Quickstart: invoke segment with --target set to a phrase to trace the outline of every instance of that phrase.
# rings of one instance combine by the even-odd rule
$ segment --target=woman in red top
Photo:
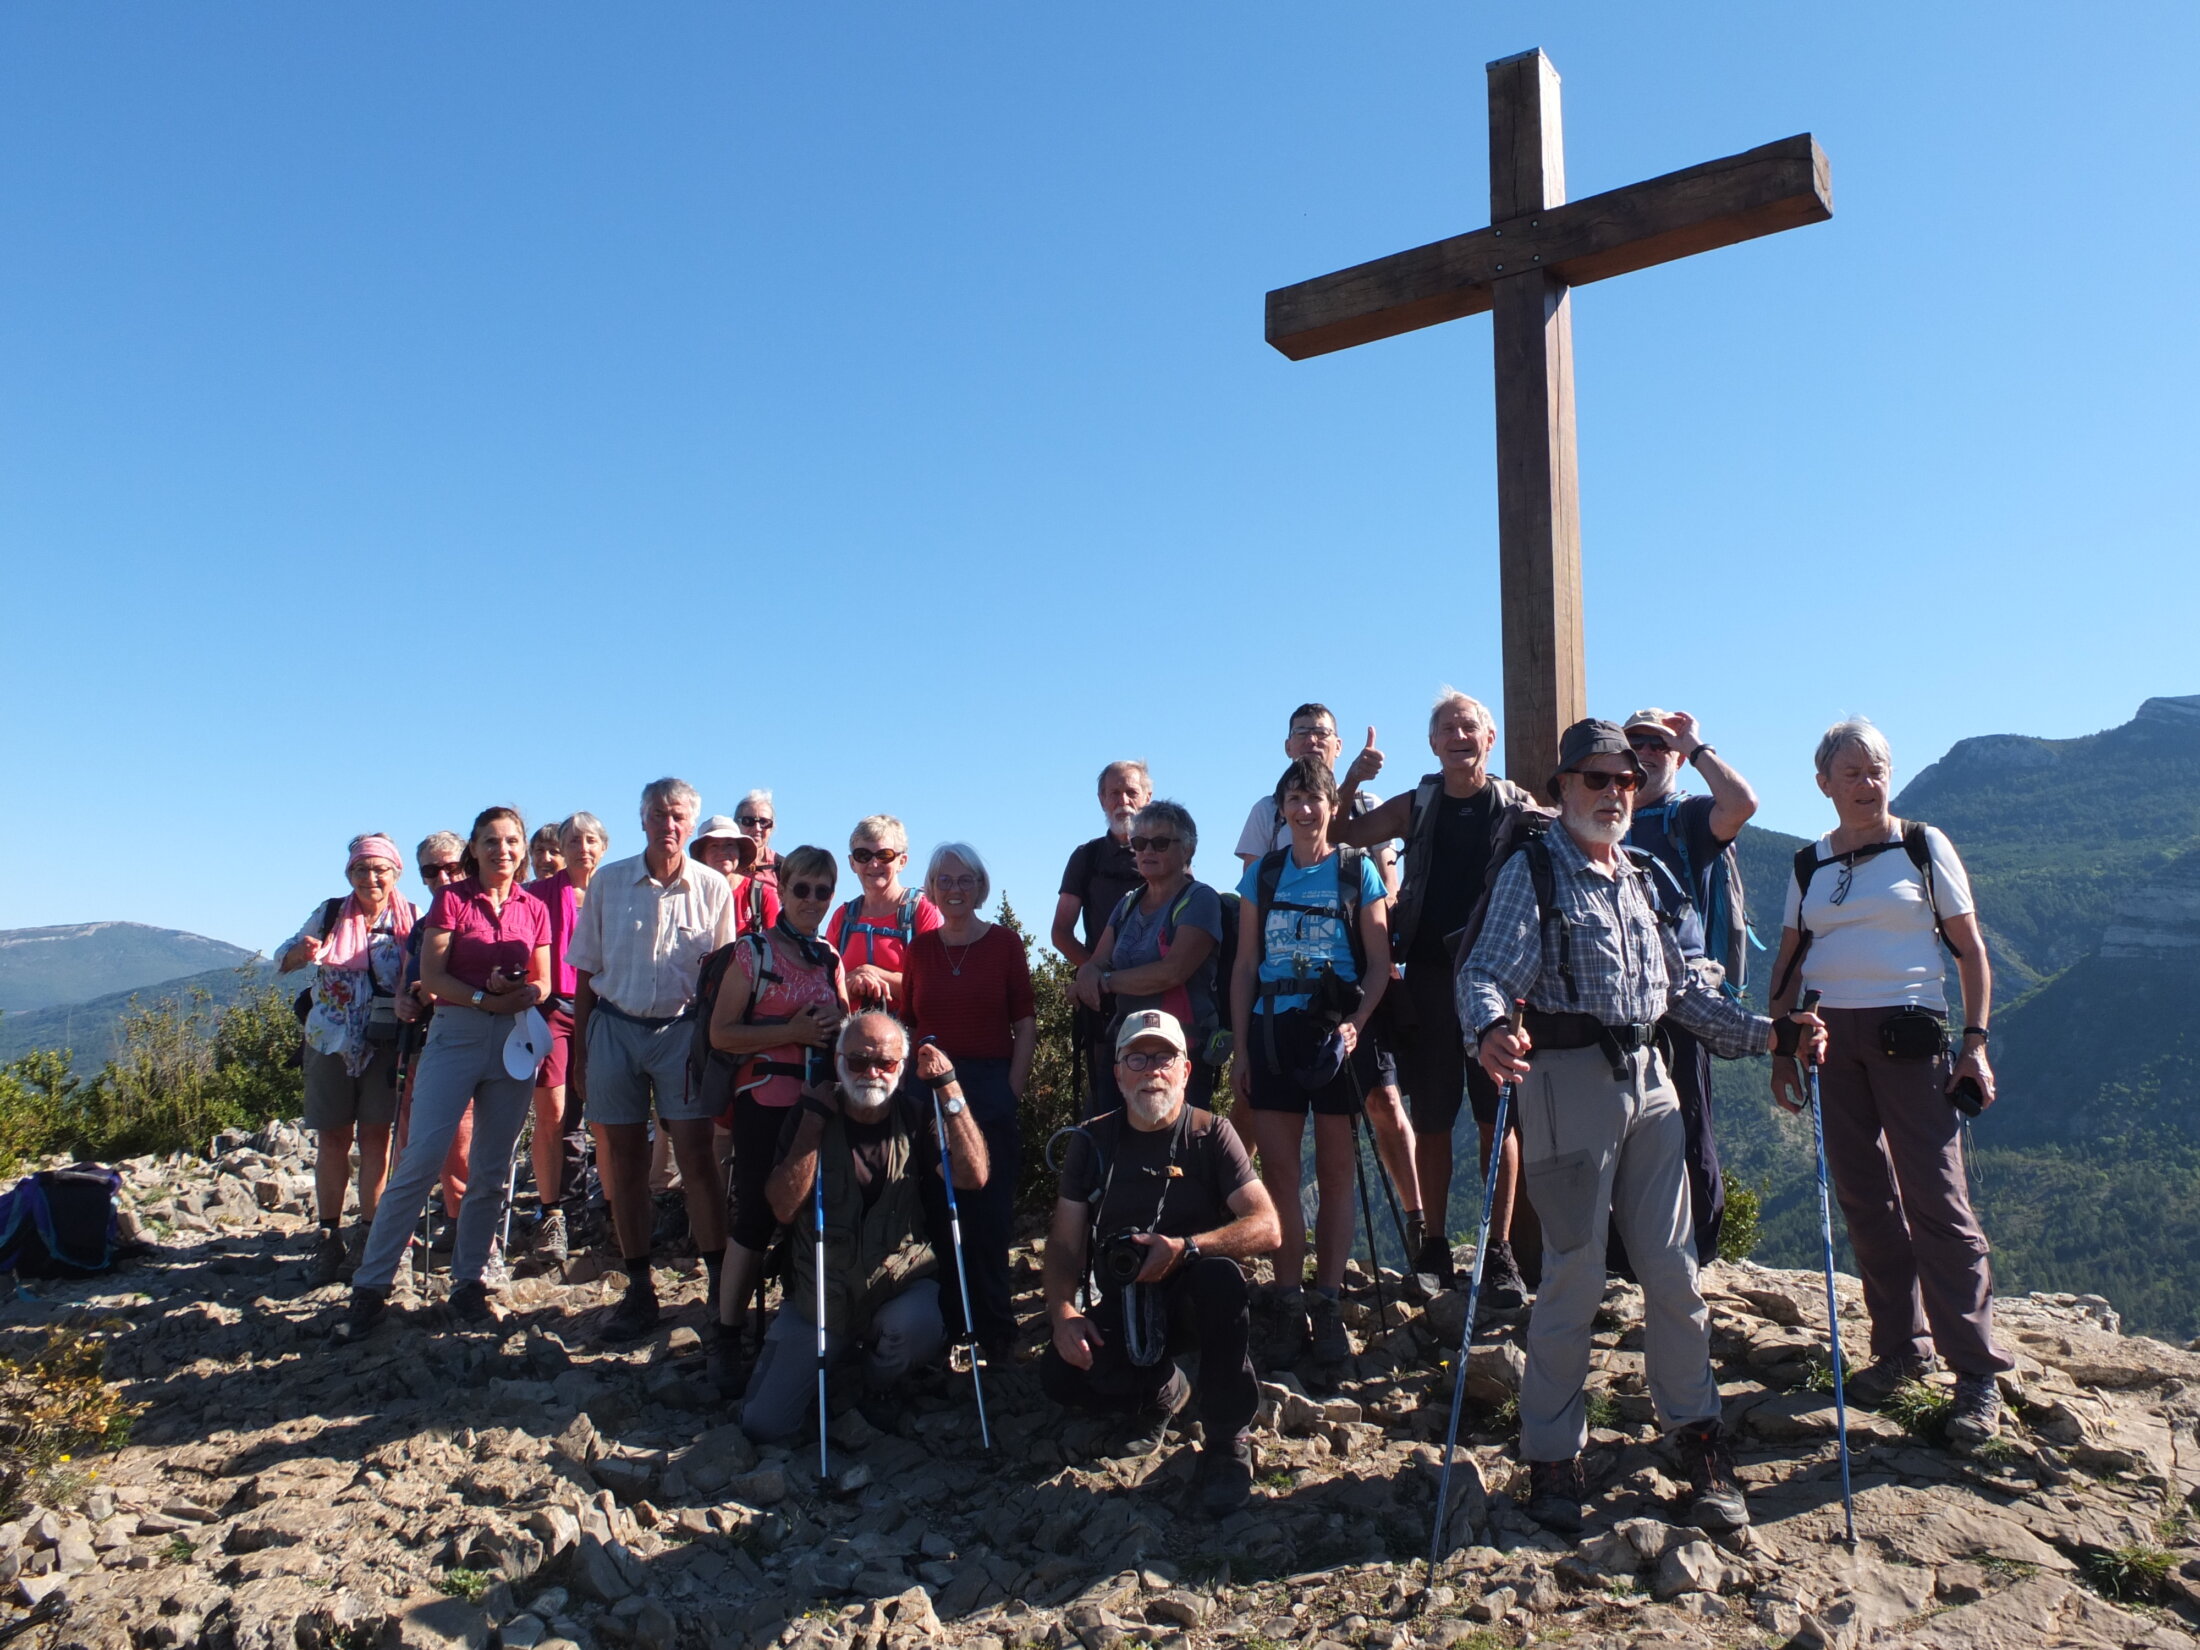
[[[834,913],[825,935],[843,960],[851,1002],[856,1008],[882,1007],[898,1016],[902,1014],[902,978],[907,949],[916,936],[941,926],[941,912],[925,894],[903,888],[899,873],[907,861],[907,833],[900,820],[888,815],[875,815],[860,821],[851,835],[849,861],[863,892]]]
[[[440,891],[425,918],[419,978],[437,1004],[411,1091],[411,1126],[401,1158],[377,1207],[339,1340],[362,1337],[381,1315],[409,1238],[468,1105],[475,1107],[476,1123],[451,1265],[451,1310],[463,1321],[493,1318],[483,1277],[503,1211],[510,1156],[527,1113],[540,1048],[548,1042],[538,1014],[530,1027],[521,1020],[552,996],[550,915],[542,902],[517,884],[527,859],[527,832],[517,811],[499,806],[479,815],[462,860],[467,876]],[[533,1056],[513,1038],[530,1030],[540,1042]]]
[[[984,1188],[959,1194],[973,1322],[969,1328],[991,1356],[1005,1356],[1016,1332],[1008,1259],[1015,1194],[1021,1169],[1020,1109],[1036,1047],[1036,1007],[1024,943],[1010,928],[983,920],[978,914],[990,892],[989,874],[974,847],[950,842],[933,851],[925,885],[943,920],[937,928],[918,935],[907,950],[903,987],[908,1018],[917,1036],[934,1038],[952,1061],[964,1095],[986,1141],[991,1167]]]

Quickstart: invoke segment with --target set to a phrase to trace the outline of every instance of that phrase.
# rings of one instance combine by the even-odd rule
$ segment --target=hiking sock
[[[1335,1305],[1341,1302],[1341,1287],[1325,1287],[1316,1285],[1313,1290],[1314,1294]]]
[[[629,1279],[630,1287],[655,1295],[651,1263],[651,1256],[646,1255],[624,1259],[623,1265]]]
[[[704,1258],[708,1278],[709,1292],[708,1297],[713,1313],[717,1310],[718,1301],[722,1291],[722,1278],[725,1254],[722,1249],[714,1254],[706,1254]]]

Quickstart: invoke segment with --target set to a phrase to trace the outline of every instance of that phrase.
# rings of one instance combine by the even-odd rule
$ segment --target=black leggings
[[[761,1252],[769,1248],[780,1225],[770,1206],[764,1189],[777,1160],[779,1140],[793,1107],[762,1105],[746,1092],[735,1096],[730,1119],[731,1148],[728,1181],[729,1237],[749,1250]]]

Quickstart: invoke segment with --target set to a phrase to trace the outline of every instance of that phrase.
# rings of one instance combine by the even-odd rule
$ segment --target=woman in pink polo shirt
[[[452,1260],[450,1308],[463,1321],[492,1317],[483,1277],[506,1199],[508,1161],[527,1113],[537,1064],[507,1050],[522,1016],[550,999],[552,925],[546,906],[516,881],[527,862],[527,830],[515,809],[494,806],[477,817],[463,860],[467,876],[441,890],[423,921],[420,979],[437,1003],[411,1092],[411,1127],[401,1159],[376,1212],[338,1340],[362,1337],[381,1315],[414,1222],[419,1218],[468,1104],[475,1110],[475,1126]]]

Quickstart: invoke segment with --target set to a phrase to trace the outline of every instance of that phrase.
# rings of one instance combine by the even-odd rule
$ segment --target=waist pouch
[[[369,1017],[364,1029],[364,1041],[368,1046],[378,1048],[395,1046],[401,1038],[404,1027],[393,1016],[388,1019]]]
[[[1891,1059],[1913,1061],[1937,1059],[1949,1048],[1946,1016],[1912,1004],[1895,1011],[1881,1021],[1878,1028],[1879,1045],[1883,1054]]]

